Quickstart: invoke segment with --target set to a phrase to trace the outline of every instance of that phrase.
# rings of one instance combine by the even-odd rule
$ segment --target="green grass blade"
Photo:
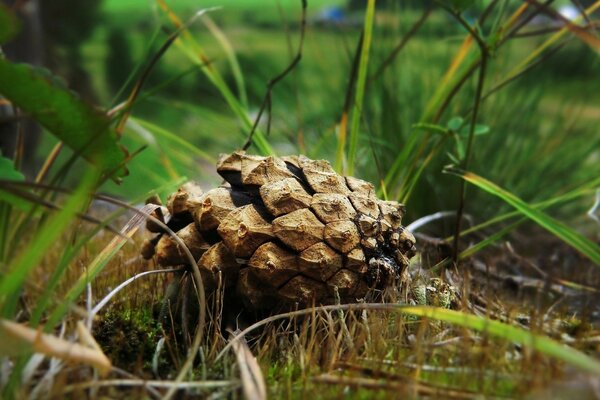
[[[563,194],[534,204],[531,206],[541,210],[555,205],[570,201],[587,194],[593,193],[600,184],[600,177]],[[469,234],[495,224],[517,216],[521,214],[519,211],[512,211],[494,217],[486,221],[464,230],[461,232],[461,236]],[[454,238],[451,236],[444,239],[449,242]]]
[[[521,219],[503,228],[499,231],[487,237],[483,240],[469,247],[463,251],[459,255],[459,259],[464,259],[469,257],[480,251],[499,240],[505,235],[522,223],[527,219],[522,218]]]
[[[400,312],[407,314],[429,318],[450,323],[505,339],[512,342],[532,348],[541,353],[565,362],[582,370],[595,374],[600,374],[600,361],[594,359],[573,348],[567,346],[557,342],[550,338],[543,336],[534,334],[523,329],[516,327],[497,321],[457,311],[440,308],[423,306],[415,307],[401,307]]]
[[[211,63],[207,63],[208,58],[200,45],[193,38],[186,27],[180,37],[175,41],[174,45],[181,50],[184,55],[197,65],[222,96],[230,108],[236,115],[242,123],[245,132],[250,132],[254,123],[250,118],[248,111],[234,94],[218,71]],[[269,143],[265,135],[259,129],[255,129],[253,137],[253,143],[261,154],[266,155],[272,155],[274,152]],[[157,0],[158,5],[162,10],[177,27],[181,27],[183,24],[174,12],[172,11],[164,0]]]
[[[448,169],[447,172],[455,174],[463,178],[468,182],[493,195],[498,197],[515,208],[520,212],[532,220],[576,249],[590,259],[600,268],[600,247],[589,239],[570,228],[561,222],[549,216],[525,202],[513,194],[501,188],[495,184],[477,175],[470,172],[462,172]]]
[[[138,124],[152,133],[165,139],[172,143],[176,143],[178,145],[182,148],[188,150],[199,157],[213,164],[216,162],[215,158],[202,150],[193,144],[189,142],[170,131],[148,121],[138,118],[130,117],[130,120]]]
[[[463,312],[430,306],[409,306],[398,304],[363,303],[361,304],[354,304],[334,305],[315,307],[274,315],[257,322],[236,334],[216,357],[217,362],[229,349],[235,341],[257,328],[278,320],[313,314],[326,311],[345,310],[349,311],[353,310],[357,311],[362,310],[397,312],[404,314],[433,319],[453,324],[504,339],[511,342],[531,348],[541,353],[567,363],[584,371],[600,375],[600,361],[588,356],[574,348],[564,345],[550,338],[501,322]]]
[[[49,218],[39,231],[35,235],[34,239],[27,247],[27,251],[23,251],[10,265],[0,284],[0,306],[2,315],[7,318],[11,318],[14,313],[20,290],[30,271],[39,264],[49,249],[54,246],[59,238],[77,216],[77,212],[86,204],[89,198],[89,194],[98,182],[97,171],[91,171],[84,179],[80,187],[68,200],[61,211]]]
[[[358,71],[357,82],[355,90],[355,97],[351,122],[349,139],[347,175],[354,175],[354,167],[358,146],[358,142],[360,131],[360,123],[361,119],[369,59],[369,52],[372,39],[373,24],[375,11],[375,0],[368,0],[364,24],[364,32]]]
[[[248,108],[247,92],[246,91],[244,77],[234,49],[231,43],[223,32],[212,20],[208,15],[204,15],[202,21],[207,28],[219,43],[226,54],[236,86],[238,91],[241,104],[244,108]]]

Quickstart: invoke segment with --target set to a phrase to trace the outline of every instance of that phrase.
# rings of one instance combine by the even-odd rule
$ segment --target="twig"
[[[468,167],[471,156],[476,123],[478,117],[484,83],[489,52],[487,45],[483,39],[468,23],[460,14],[449,10],[451,14],[457,19],[476,41],[479,47],[481,55],[476,92],[474,98],[474,104],[469,133],[465,155],[461,167],[466,170]],[[459,194],[459,205],[457,211],[455,231],[453,246],[453,262],[457,265],[459,257],[459,251],[458,249],[462,219],[462,215],[464,211],[466,192],[466,184],[465,180],[461,180],[459,184],[460,185]]]
[[[376,79],[380,77],[385,69],[391,65],[400,52],[404,47],[417,32],[430,15],[433,10],[433,7],[429,6],[423,11],[423,13],[420,18],[414,24],[407,33],[403,36],[399,42],[392,51],[379,66],[376,71],[369,79],[366,86],[370,86]]]
[[[272,102],[271,97],[274,86],[293,70],[300,61],[302,57],[302,52],[304,41],[306,26],[306,18],[307,0],[302,0],[302,10],[300,38],[297,54],[289,65],[278,75],[267,83],[267,90],[257,116],[249,134],[246,142],[242,148],[243,150],[247,150],[251,146],[254,133],[256,130],[266,108],[268,108],[268,114],[269,112],[268,121],[267,132],[270,132]]]
[[[143,86],[156,64],[184,30],[186,29],[202,15],[216,8],[202,9],[193,16],[184,24],[178,28],[175,32],[171,33],[165,42],[156,53],[151,57],[150,61],[143,71],[140,77],[136,82],[129,96],[124,105],[119,105],[109,112],[109,115],[113,114],[117,111],[122,109],[123,113],[117,125],[116,130],[117,135],[121,135],[129,115],[131,109]]]

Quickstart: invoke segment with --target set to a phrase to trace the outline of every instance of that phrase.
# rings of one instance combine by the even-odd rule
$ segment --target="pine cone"
[[[377,200],[373,185],[360,179],[338,175],[326,160],[310,160],[305,156],[271,157],[252,156],[238,152],[220,157],[216,170],[229,184],[203,193],[195,184],[186,184],[168,199],[167,210],[160,208],[160,217],[165,214],[169,225],[186,244],[198,263],[207,291],[216,290],[219,272],[227,295],[235,292],[249,310],[279,309],[296,305],[324,304],[333,302],[336,288],[342,302],[354,302],[364,297],[370,289],[383,289],[391,285],[407,266],[415,251],[415,238],[400,225],[405,207],[397,202]],[[178,246],[167,234],[160,234],[145,244],[143,253],[146,258],[154,257],[163,266],[188,264],[188,260]],[[150,231],[157,232],[156,224],[149,224]]]

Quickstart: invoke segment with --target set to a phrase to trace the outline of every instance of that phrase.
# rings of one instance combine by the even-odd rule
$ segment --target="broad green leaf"
[[[0,155],[0,180],[19,181],[24,181],[24,175],[14,167],[13,161],[7,158]]]
[[[0,2],[0,44],[4,44],[17,34],[20,28],[19,20],[15,17],[14,13],[6,6]]]
[[[6,60],[0,58],[0,93],[17,106],[32,117],[57,137],[87,160],[97,165],[104,171],[116,176],[122,176],[126,174],[124,164],[127,152],[119,145],[117,134],[110,126],[110,119],[104,114],[85,103],[72,92],[58,84],[56,79],[45,70],[25,64],[13,64]]]
[[[445,171],[459,176],[483,190],[498,197],[515,208],[520,212],[579,251],[590,259],[600,268],[600,247],[590,240],[576,231],[525,202],[513,194],[505,190],[493,183],[477,175],[470,172],[461,172],[450,168]]]

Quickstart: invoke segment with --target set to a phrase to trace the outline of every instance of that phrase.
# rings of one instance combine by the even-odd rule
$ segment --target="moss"
[[[138,373],[150,370],[150,365],[161,330],[151,308],[134,309],[110,310],[97,325],[95,331],[97,340],[106,354],[115,366]]]

